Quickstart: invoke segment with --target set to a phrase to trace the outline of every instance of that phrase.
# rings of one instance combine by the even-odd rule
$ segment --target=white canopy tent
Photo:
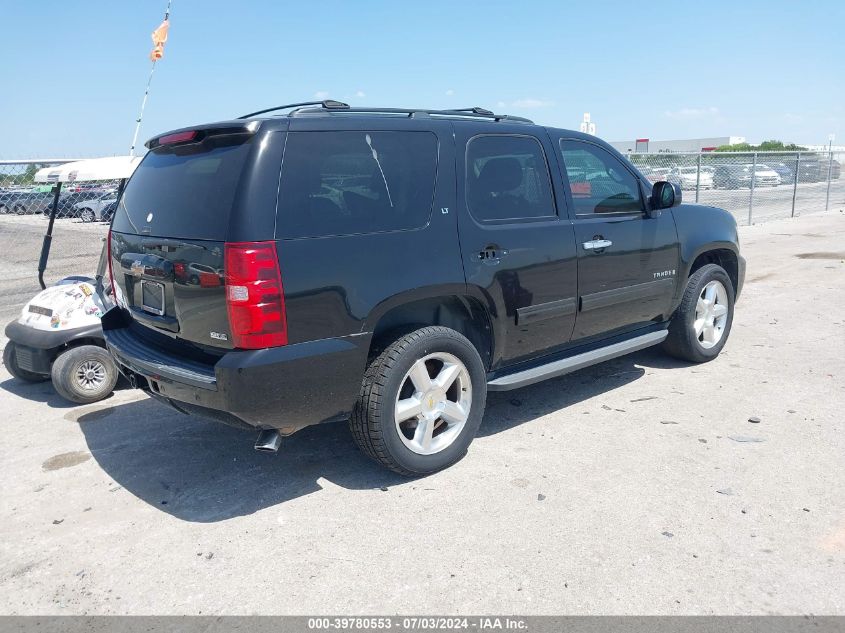
[[[72,162],[57,166],[40,169],[35,175],[34,180],[38,182],[63,182],[109,180],[119,180],[129,178],[143,157],[123,156],[109,157],[83,160]]]
[[[36,172],[34,179],[36,182],[57,183],[53,188],[53,198],[47,231],[43,239],[41,255],[38,266],[38,279],[42,289],[46,287],[43,278],[46,268],[51,245],[53,228],[63,183],[93,181],[116,180],[120,181],[117,194],[118,200],[122,194],[124,183],[132,174],[142,159],[141,157],[125,156],[109,157],[76,161],[53,167],[44,168]]]

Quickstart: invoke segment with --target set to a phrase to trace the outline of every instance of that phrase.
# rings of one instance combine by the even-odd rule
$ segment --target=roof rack
[[[333,100],[323,100],[321,101],[315,101],[296,103],[278,106],[261,110],[237,117],[239,119],[244,119],[274,111],[300,107],[318,105],[327,110],[335,110],[350,109],[349,105],[345,103]]]
[[[238,119],[245,119],[272,112],[283,110],[293,110],[286,116],[295,116],[324,111],[350,113],[373,114],[404,115],[410,118],[424,116],[490,119],[496,121],[509,121],[533,124],[531,119],[504,114],[497,114],[487,109],[480,107],[441,110],[423,109],[351,107],[345,103],[333,100],[321,100],[288,104],[265,109],[254,112],[238,117]],[[308,106],[319,106],[313,108]]]
[[[424,116],[490,119],[496,121],[509,121],[533,124],[531,119],[504,114],[496,114],[489,110],[480,107],[440,110],[424,109],[388,108],[353,107],[347,106],[342,108],[322,108],[322,110],[332,110],[345,113],[404,115],[410,118]],[[295,116],[320,112],[319,108],[299,108],[289,113],[288,116]],[[322,105],[318,103],[309,105]]]

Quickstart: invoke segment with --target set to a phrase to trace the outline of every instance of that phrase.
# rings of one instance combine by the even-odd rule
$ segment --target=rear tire
[[[15,345],[12,341],[8,341],[3,352],[3,363],[7,370],[13,377],[23,381],[35,383],[47,380],[49,376],[25,370],[20,368],[17,363],[16,356],[16,349]]]
[[[356,444],[368,456],[393,471],[406,476],[422,476],[436,472],[454,464],[464,456],[477,431],[483,416],[486,400],[486,372],[478,352],[469,340],[459,333],[446,327],[432,326],[419,329],[397,339],[370,363],[364,376],[360,395],[350,419],[350,429]]]
[[[663,344],[664,350],[674,357],[695,363],[707,362],[717,357],[727,341],[732,324],[734,309],[734,291],[732,283],[726,271],[716,264],[708,264],[697,270],[689,279],[680,304],[670,322],[668,335]]]
[[[51,374],[54,387],[59,394],[66,399],[76,403],[85,404],[96,402],[110,395],[114,388],[118,377],[117,367],[107,351],[97,345],[84,345],[71,348],[59,355],[53,364]]]

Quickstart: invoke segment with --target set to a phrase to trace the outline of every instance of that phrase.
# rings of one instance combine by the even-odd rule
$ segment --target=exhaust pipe
[[[266,429],[260,431],[254,445],[255,450],[262,452],[276,453],[281,446],[282,438],[278,431],[274,429]]]

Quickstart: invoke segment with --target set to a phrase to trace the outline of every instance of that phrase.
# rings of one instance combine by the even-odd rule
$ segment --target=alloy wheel
[[[728,302],[728,294],[723,284],[717,280],[712,280],[705,285],[701,292],[697,301],[693,327],[695,335],[700,345],[705,349],[710,349],[719,343],[724,335],[725,327],[727,323],[729,309]]]
[[[417,360],[408,371],[401,382],[395,405],[394,415],[396,429],[403,444],[412,452],[422,455],[429,455],[440,452],[450,446],[460,434],[468,419],[472,402],[472,387],[469,372],[466,367],[456,356],[443,352],[436,352]]]

